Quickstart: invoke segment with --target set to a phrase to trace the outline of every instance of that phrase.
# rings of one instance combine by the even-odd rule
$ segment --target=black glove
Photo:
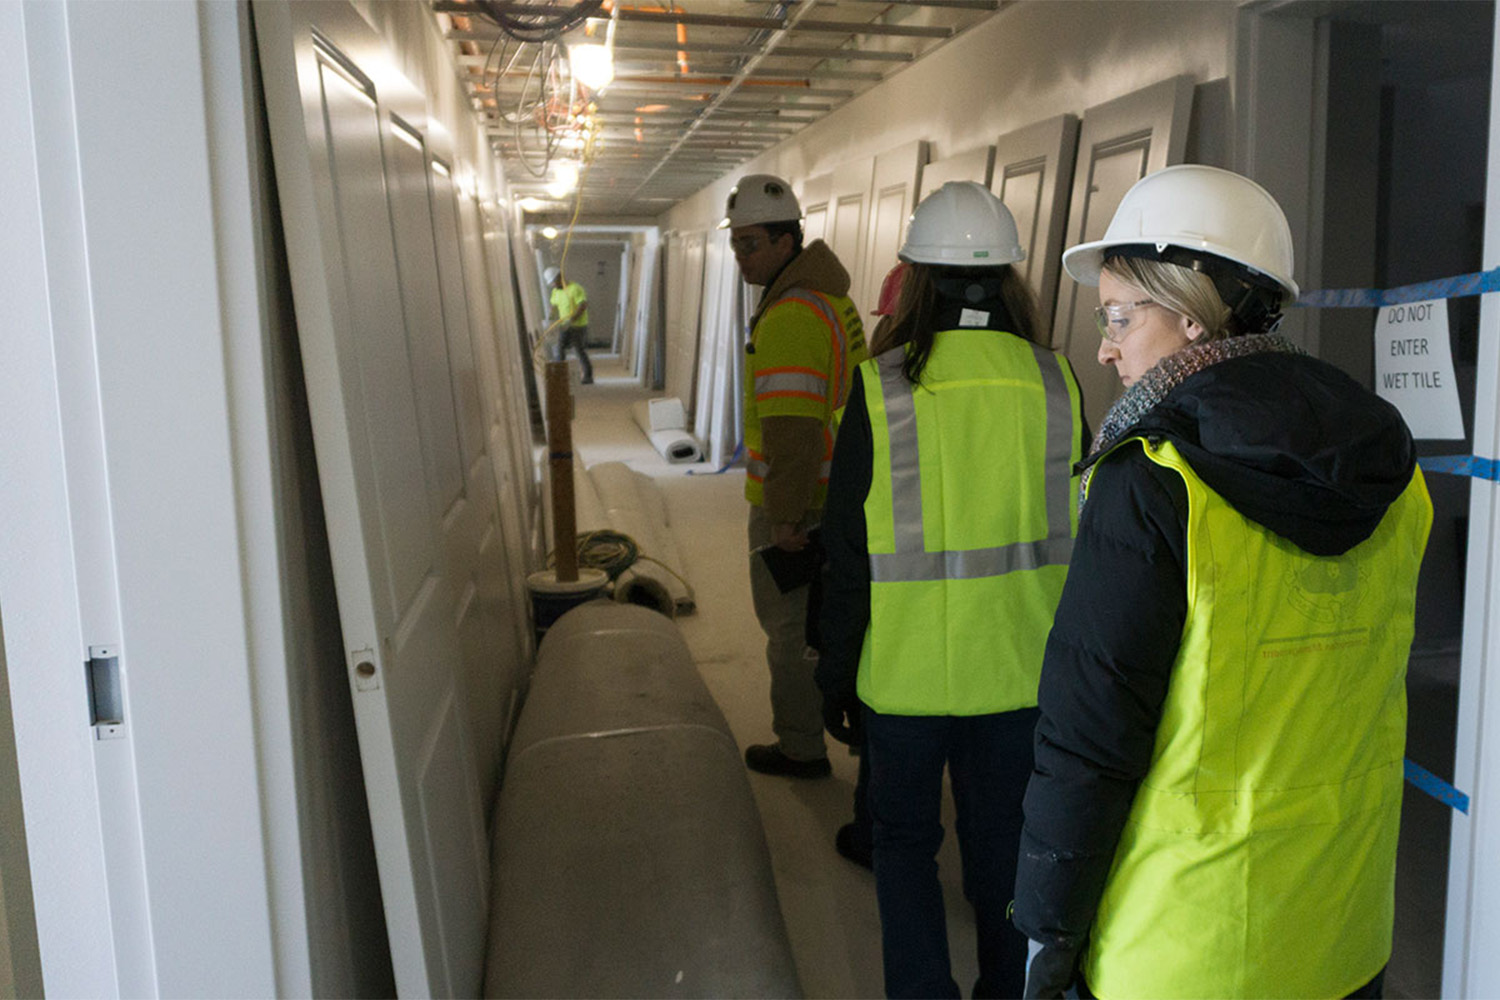
[[[1032,939],[1029,944],[1025,986],[1023,994],[1024,1000],[1055,1000],[1063,997],[1073,986],[1077,977],[1077,951],[1056,946],[1046,946]]]
[[[822,708],[824,727],[835,740],[850,746],[861,746],[864,741],[862,726],[862,715],[863,707],[857,696],[831,697],[825,693]]]

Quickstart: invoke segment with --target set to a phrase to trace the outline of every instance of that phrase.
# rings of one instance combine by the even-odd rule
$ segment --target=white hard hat
[[[912,213],[905,241],[898,254],[901,260],[914,263],[971,267],[985,267],[1017,263],[1025,260],[1026,255],[1020,244],[1016,223],[1004,203],[981,184],[970,181],[949,181],[923,200]]]
[[[1123,197],[1102,239],[1069,248],[1062,257],[1067,272],[1082,285],[1097,285],[1104,260],[1115,247],[1138,247],[1151,250],[1170,262],[1174,256],[1167,248],[1182,249],[1190,259],[1204,256],[1228,261],[1279,286],[1291,300],[1299,294],[1293,278],[1293,250],[1290,230],[1281,207],[1263,187],[1237,173],[1205,165],[1176,165],[1148,175],[1135,183]]]
[[[724,218],[718,228],[738,227],[768,223],[798,221],[802,214],[798,201],[789,184],[778,176],[765,174],[751,174],[740,179],[727,198]]]
[[[560,268],[553,266],[545,269],[543,274],[545,284],[552,284],[560,274]]]

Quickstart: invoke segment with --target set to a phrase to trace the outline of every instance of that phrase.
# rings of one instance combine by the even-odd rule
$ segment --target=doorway
[[[1298,243],[1304,292],[1322,289],[1387,289],[1482,271],[1494,17],[1493,2],[1297,3],[1256,8],[1243,14],[1239,62],[1239,169],[1267,184],[1287,208]],[[1454,783],[1472,479],[1434,472],[1427,475],[1435,517],[1418,587],[1416,633],[1408,675],[1408,759],[1450,783]],[[1385,986],[1387,997],[1442,996],[1453,809],[1408,783],[1404,799],[1397,875],[1395,941]],[[1374,388],[1376,308],[1295,309],[1286,326],[1309,350]],[[1463,438],[1417,440],[1418,456],[1473,455],[1480,299],[1472,296],[1447,300],[1450,344],[1462,417]]]

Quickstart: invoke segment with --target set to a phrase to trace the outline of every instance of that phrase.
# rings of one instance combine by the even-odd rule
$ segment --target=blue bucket
[[[579,567],[579,580],[570,582],[558,581],[555,569],[546,569],[528,575],[527,585],[531,596],[536,643],[539,647],[546,632],[562,615],[571,609],[601,596],[609,581],[606,572],[595,568]]]

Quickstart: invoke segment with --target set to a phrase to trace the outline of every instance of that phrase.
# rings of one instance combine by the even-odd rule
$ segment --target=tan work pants
[[[812,760],[826,757],[820,692],[815,683],[816,653],[805,644],[808,586],[799,587],[787,593],[780,592],[757,549],[771,544],[772,526],[762,507],[751,505],[748,528],[751,591],[757,618],[767,637],[766,655],[770,670],[773,732],[784,755],[796,760]],[[799,526],[803,531],[818,523],[820,512],[812,511]]]

